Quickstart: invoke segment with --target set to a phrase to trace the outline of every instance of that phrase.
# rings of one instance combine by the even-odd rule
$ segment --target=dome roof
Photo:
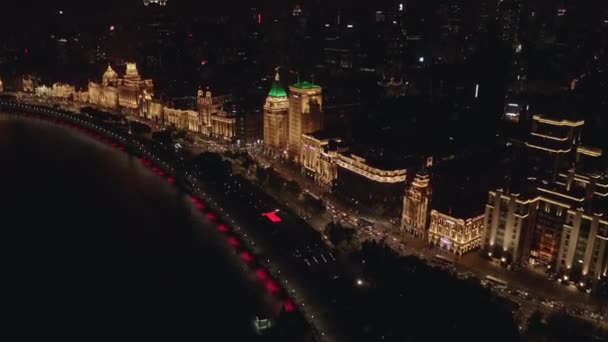
[[[118,74],[113,70],[110,64],[108,64],[108,68],[107,69],[103,75],[103,78],[107,80],[110,79],[116,79],[118,78]]]

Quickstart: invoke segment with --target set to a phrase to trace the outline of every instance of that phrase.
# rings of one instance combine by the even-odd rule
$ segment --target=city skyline
[[[298,331],[318,341],[419,340],[427,333],[434,338],[483,338],[495,331],[497,341],[569,340],[584,331],[589,341],[607,336],[608,270],[608,166],[605,113],[608,109],[608,4],[558,0],[540,1],[389,0],[372,3],[341,1],[276,1],[203,3],[173,0],[136,0],[124,2],[110,1],[96,9],[69,1],[48,2],[32,10],[25,1],[6,10],[14,16],[0,23],[0,114],[8,120],[42,120],[68,131],[81,132],[143,166],[151,176],[165,180],[181,209],[184,201],[219,233],[271,308],[245,324],[261,336],[289,338]],[[10,122],[7,137],[15,139],[14,125]],[[460,321],[471,315],[477,323]],[[411,303],[415,310],[399,310]]]

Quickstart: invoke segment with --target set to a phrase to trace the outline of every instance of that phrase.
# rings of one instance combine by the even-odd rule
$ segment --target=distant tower
[[[426,238],[427,230],[429,225],[430,203],[432,192],[429,175],[424,168],[421,172],[417,173],[414,180],[407,190],[403,199],[402,221],[401,225],[403,230],[420,238]],[[426,165],[429,165],[428,160]]]
[[[108,64],[108,67],[105,73],[103,74],[102,79],[102,85],[105,86],[116,86],[118,75],[112,68],[110,64]]]
[[[275,78],[264,105],[264,143],[268,149],[274,152],[283,152],[287,150],[288,140],[288,126],[289,102],[286,91],[281,84],[279,73],[277,67]]]
[[[293,85],[289,87],[290,94],[289,101],[289,138],[288,149],[291,156],[297,158],[300,154],[302,134],[312,133],[322,129],[322,110],[323,106],[322,89],[320,86],[305,81]]]
[[[160,6],[166,6],[167,2],[167,0],[143,0],[144,7],[145,6],[147,6],[151,4],[156,4]]]

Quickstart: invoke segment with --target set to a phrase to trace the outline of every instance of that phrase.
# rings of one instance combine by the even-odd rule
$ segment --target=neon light
[[[231,246],[236,248],[236,247],[240,246],[240,242],[239,241],[236,237],[232,236],[228,238],[228,242]]]
[[[245,251],[240,254],[241,259],[245,262],[245,263],[250,264],[253,262],[253,257],[250,252],[246,251]]]
[[[266,284],[265,286],[267,291],[273,294],[275,294],[279,292],[280,291],[280,287],[278,285],[274,280],[270,279],[266,282]]]
[[[542,123],[543,123],[560,126],[578,127],[584,125],[585,121],[583,120],[576,121],[564,120],[555,120],[544,118],[540,115],[535,115],[534,114],[533,119]]]
[[[256,270],[255,273],[259,280],[266,281],[269,277],[268,273],[265,269],[261,268],[260,268]]]
[[[288,298],[283,303],[283,309],[287,312],[291,312],[295,311],[296,307],[295,304],[292,299]]]
[[[276,213],[275,211],[270,211],[272,212],[263,213],[262,216],[264,216],[268,218],[271,222],[276,223],[281,222],[282,220]]]

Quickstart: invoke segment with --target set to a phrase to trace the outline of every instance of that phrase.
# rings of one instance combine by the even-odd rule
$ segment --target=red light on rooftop
[[[222,224],[219,224],[217,228],[218,228],[218,231],[223,232],[228,232],[229,230],[229,229],[226,225]]]
[[[271,222],[276,223],[280,222],[282,221],[280,217],[277,215],[276,211],[270,211],[272,212],[262,213],[262,216],[264,216],[268,218]]]
[[[192,38],[193,37],[193,33],[188,33],[187,36],[188,38]]]

